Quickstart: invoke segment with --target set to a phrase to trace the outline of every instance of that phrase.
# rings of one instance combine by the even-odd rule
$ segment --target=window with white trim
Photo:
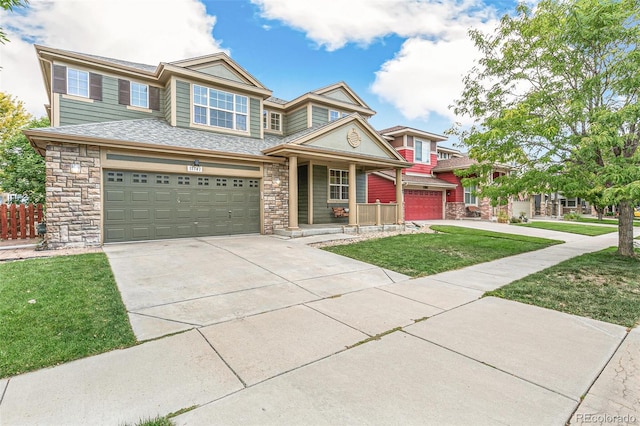
[[[331,169],[329,171],[329,198],[332,200],[348,200],[349,192],[349,173],[347,170]]]
[[[148,108],[149,104],[149,86],[145,84],[142,84],[134,82],[130,82],[130,105],[135,107]]]
[[[431,157],[430,150],[430,141],[425,141],[414,139],[414,161],[423,163],[427,164],[431,164],[430,157]]]
[[[281,131],[281,123],[282,121],[280,113],[270,111],[266,110],[263,110],[263,128],[266,130]]]
[[[67,94],[72,95],[84,97],[89,98],[89,73],[86,71],[82,71],[71,68],[67,68]]]
[[[333,121],[339,119],[339,118],[347,116],[349,114],[335,110],[329,110],[329,121]]]
[[[198,85],[193,85],[193,100],[194,106],[192,119],[193,123],[242,131],[247,131],[248,113],[248,97]]]
[[[469,187],[464,187],[464,199],[465,205],[476,205],[477,207],[477,198],[475,194],[476,190],[476,187],[477,186],[473,185]]]

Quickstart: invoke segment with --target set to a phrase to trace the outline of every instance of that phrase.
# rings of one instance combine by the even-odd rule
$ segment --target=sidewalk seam
[[[209,341],[204,335],[201,330],[200,328],[196,328],[197,331],[205,341],[222,361],[237,378],[240,381],[243,386],[243,388],[247,388],[248,387],[246,383],[244,381],[238,374],[231,366],[222,356]]]

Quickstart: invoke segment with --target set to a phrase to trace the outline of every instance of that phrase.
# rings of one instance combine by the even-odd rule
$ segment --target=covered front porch
[[[328,225],[353,228],[356,233],[365,227],[372,226],[380,227],[403,225],[402,169],[412,165],[403,158],[358,115],[352,115],[320,128],[297,140],[265,150],[265,154],[286,157],[288,161],[288,226],[277,233],[289,232],[293,235],[302,234],[306,231],[297,232],[304,226]],[[394,203],[367,202],[367,174],[382,170],[393,170],[396,177],[396,199]]]

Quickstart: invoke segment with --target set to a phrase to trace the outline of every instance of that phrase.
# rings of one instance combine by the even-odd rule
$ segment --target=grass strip
[[[59,364],[80,358],[137,344],[106,256],[102,253],[71,256],[61,256],[4,263],[0,264],[0,371],[1,378]]]
[[[599,226],[583,225],[575,223],[559,222],[554,222],[537,221],[521,224],[517,224],[516,226],[535,228],[583,235],[590,236],[596,236],[605,234],[615,232],[617,228]]]
[[[427,233],[405,234],[363,241],[347,245],[324,247],[325,250],[362,261],[403,274],[416,277],[439,273],[547,247],[562,242],[560,241],[459,227],[438,225],[430,227],[439,233]]]
[[[629,327],[633,327],[640,322],[640,258],[630,258],[617,255],[615,247],[609,249],[576,257],[485,294],[485,296],[494,296],[538,306]],[[635,251],[640,255],[640,250]]]

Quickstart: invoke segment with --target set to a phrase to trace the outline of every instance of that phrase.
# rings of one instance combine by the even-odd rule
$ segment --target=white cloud
[[[329,51],[339,49],[349,43],[366,45],[391,34],[406,38],[401,50],[394,58],[382,64],[371,86],[372,92],[393,105],[408,119],[427,119],[432,112],[451,119],[456,119],[448,107],[461,94],[463,77],[472,66],[478,53],[467,35],[469,28],[492,27],[496,23],[494,9],[486,6],[478,0],[352,0],[308,0],[296,2],[288,0],[251,0],[261,8],[263,17],[280,21],[303,32],[312,40]]]
[[[33,43],[69,50],[122,59],[154,65],[162,61],[170,61],[213,53],[223,50],[211,34],[216,21],[215,16],[208,15],[203,4],[196,0],[66,0],[62,1],[30,0],[28,9],[23,9],[18,13],[0,12],[0,20],[11,41],[5,45],[0,45],[0,90],[16,96],[25,102],[27,109],[36,116],[46,115],[42,106],[47,100],[35,53]]]
[[[435,41],[413,38],[406,41],[395,58],[383,64],[371,87],[372,92],[394,105],[407,119],[427,119],[430,113],[435,113],[453,120],[457,119],[448,107],[460,95],[463,88],[462,80],[464,75],[471,67],[478,51],[468,39],[460,39],[452,41]]]

